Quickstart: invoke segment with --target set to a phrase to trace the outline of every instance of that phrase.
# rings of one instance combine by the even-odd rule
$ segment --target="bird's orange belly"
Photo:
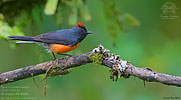
[[[59,44],[50,44],[50,45],[49,49],[53,52],[58,53],[65,53],[73,50],[79,46],[81,44],[79,43],[75,45],[71,47],[72,46],[68,46]]]

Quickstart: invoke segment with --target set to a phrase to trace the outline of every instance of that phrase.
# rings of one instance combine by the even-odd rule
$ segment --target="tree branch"
[[[181,77],[169,75],[157,72],[149,68],[139,68],[134,66],[128,62],[127,61],[123,61],[118,55],[111,55],[109,50],[105,49],[104,48],[104,47],[100,45],[98,48],[96,48],[91,52],[66,58],[63,58],[38,64],[36,65],[29,66],[22,68],[6,72],[0,74],[0,85],[8,83],[13,82],[31,77],[38,75],[47,73],[48,76],[64,75],[69,73],[68,69],[76,67],[89,63],[98,63],[103,65],[109,68],[111,68],[111,78],[114,82],[114,76],[116,76],[116,80],[121,77],[129,78],[130,75],[137,77],[145,81],[150,82],[159,82],[167,85],[171,85],[180,87],[181,85]]]

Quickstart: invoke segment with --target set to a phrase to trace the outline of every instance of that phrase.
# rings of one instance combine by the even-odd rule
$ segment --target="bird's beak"
[[[85,32],[88,34],[92,34],[92,32]]]

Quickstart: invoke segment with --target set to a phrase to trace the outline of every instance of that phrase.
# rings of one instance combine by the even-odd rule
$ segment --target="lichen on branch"
[[[128,68],[128,63],[127,61],[123,61],[122,58],[121,60],[119,55],[117,55],[111,54],[110,50],[106,49],[101,45],[100,44],[97,48],[93,49],[92,53],[89,55],[92,62],[98,65],[103,63],[101,62],[104,60],[106,60],[113,64],[111,71],[110,69],[111,74],[110,77],[113,81],[116,80],[117,82],[118,78],[119,78],[123,76],[123,77],[128,78],[130,75],[124,71]],[[114,79],[114,76],[116,76],[116,79]]]

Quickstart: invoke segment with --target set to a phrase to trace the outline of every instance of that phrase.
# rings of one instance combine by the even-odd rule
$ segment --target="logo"
[[[160,14],[161,19],[175,19],[179,17],[177,16],[176,15],[176,9],[178,9],[174,3],[170,2],[167,2],[163,4],[161,8],[162,12],[161,16]]]

